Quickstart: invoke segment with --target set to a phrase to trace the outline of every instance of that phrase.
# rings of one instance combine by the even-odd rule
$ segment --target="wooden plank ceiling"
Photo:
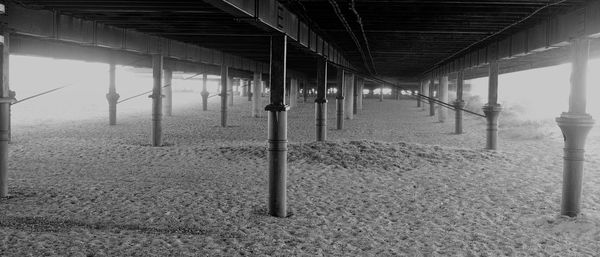
[[[441,60],[529,16],[550,3],[555,4],[538,12],[525,22],[501,33],[498,37],[550,16],[584,4],[586,0],[426,0],[285,0],[281,2],[324,35],[327,39],[340,47],[352,64],[366,73],[388,77],[414,78]],[[264,31],[244,20],[240,20],[209,4],[198,0],[148,1],[114,0],[12,0],[14,2],[33,9],[47,9],[120,27],[127,28],[220,50],[259,61],[268,62],[269,46],[268,36]],[[288,67],[312,74],[314,70],[314,57],[292,47]]]

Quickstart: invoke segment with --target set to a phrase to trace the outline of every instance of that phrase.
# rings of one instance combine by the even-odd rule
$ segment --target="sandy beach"
[[[574,218],[559,217],[562,177],[562,136],[556,124],[503,123],[500,117],[499,151],[485,151],[485,120],[465,114],[465,134],[454,135],[453,112],[444,124],[417,107],[414,100],[365,99],[364,110],[352,120],[346,120],[344,131],[335,130],[335,99],[330,98],[328,105],[328,143],[315,143],[314,99],[290,109],[288,129],[289,147],[288,205],[294,216],[282,219],[268,216],[266,210],[267,188],[267,118],[250,118],[250,104],[245,97],[236,97],[230,113],[229,127],[221,128],[218,98],[211,98],[208,111],[202,112],[199,94],[197,103],[183,105],[174,103],[173,117],[164,117],[164,147],[150,147],[150,104],[147,111],[119,115],[118,126],[108,126],[106,117],[74,121],[21,124],[13,125],[13,142],[10,146],[9,198],[0,200],[0,255],[5,256],[597,256],[600,252],[600,155],[600,133],[595,127],[588,138],[582,207],[584,215]]]

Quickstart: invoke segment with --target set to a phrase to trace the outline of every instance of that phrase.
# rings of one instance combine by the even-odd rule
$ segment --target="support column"
[[[203,111],[207,111],[208,101],[209,92],[207,90],[207,73],[203,74],[203,81],[201,94],[202,98],[202,107]]]
[[[233,106],[234,94],[234,79],[230,77],[227,77],[227,88],[228,100],[228,104],[229,106]]]
[[[585,38],[575,39],[572,45],[572,71],[570,80],[571,84],[569,102],[569,110],[565,113],[563,112],[556,120],[563,134],[565,142],[564,154],[562,200],[561,205],[561,215],[574,217],[580,214],[580,209],[582,186],[584,155],[585,142],[588,134],[595,122],[590,115],[586,113],[586,104],[587,100],[586,91],[586,80],[587,66],[589,51],[589,39]]]
[[[303,96],[303,102],[305,103],[307,102],[308,94],[308,82],[304,79],[302,80]]]
[[[12,90],[11,91],[9,86],[9,98],[13,99],[9,107],[9,113],[8,132],[8,139],[9,145],[12,141],[12,105],[15,101],[16,103],[16,92]]]
[[[3,37],[0,41],[0,46],[2,54],[0,61],[1,70],[0,79],[0,84],[2,88],[0,91],[0,197],[8,197],[8,155],[9,149],[8,149],[10,137],[10,105],[14,102],[14,98],[11,97],[9,86],[9,31],[3,24],[0,28],[0,32]]]
[[[345,84],[345,90],[344,90],[346,95],[345,98],[345,109],[344,113],[346,119],[350,119],[350,120],[354,118],[354,102],[353,104],[354,98],[354,80],[355,75],[351,73],[348,73],[344,80]]]
[[[153,106],[152,111],[152,145],[156,147],[162,146],[162,98],[164,97],[162,94],[162,76],[163,58],[162,54],[152,54],[153,76],[153,89],[151,97]]]
[[[363,94],[364,86],[364,80],[363,78],[359,78],[357,82],[358,82],[358,88],[357,109],[359,112],[363,110],[363,106],[364,92]]]
[[[289,102],[290,104],[290,108],[298,106],[297,105],[298,87],[298,80],[295,78],[291,78],[290,81],[290,87],[289,98],[290,96]]]
[[[327,101],[326,97],[327,87],[327,61],[325,58],[317,57],[317,96],[315,100],[316,131],[316,141],[327,141]]]
[[[423,87],[423,91],[421,94],[425,96],[431,97],[430,94],[430,89],[431,81],[430,79],[426,79],[424,82]],[[422,110],[425,111],[427,107],[427,100],[424,100],[424,102],[422,105]]]
[[[251,80],[247,79],[245,80],[244,80],[246,85],[248,101],[250,101],[251,102],[253,98],[252,88],[251,85]]]
[[[418,91],[417,94],[423,94],[424,81],[422,79],[420,82],[420,86]],[[421,106],[421,97],[418,96],[419,95],[414,94],[412,94],[417,96],[416,98],[417,102],[417,107],[420,108]]]
[[[117,121],[117,103],[120,96],[116,91],[116,66],[114,61],[115,60],[111,58],[109,65],[109,89],[107,95],[106,93],[106,98],[108,102],[109,108],[109,125],[116,125]]]
[[[244,97],[248,97],[248,93],[250,92],[246,86],[245,85],[245,81],[244,79],[240,79],[239,86],[241,89],[241,96]],[[250,97],[249,99],[251,100]]]
[[[253,85],[252,106],[252,117],[256,117],[257,118],[261,117],[262,109],[261,110],[262,102],[262,78],[262,74],[258,72],[255,72],[253,78]]]
[[[358,99],[359,95],[358,90],[359,92],[359,78],[356,74],[354,77],[354,80],[353,92],[352,105],[352,113],[355,115],[359,114],[358,113],[358,104],[359,100]]]
[[[429,99],[430,97],[429,103],[430,111],[429,115],[431,116],[435,116],[435,102],[431,99],[434,99],[435,81],[435,77],[432,77],[431,81],[430,79],[429,90]]]
[[[486,149],[491,150],[496,150],[498,147],[497,143],[498,129],[498,118],[500,113],[502,109],[501,105],[497,103],[498,97],[498,80],[499,68],[498,61],[493,58],[489,65],[489,76],[488,99],[488,103],[483,106],[483,112],[485,113],[487,121],[486,138]]]
[[[443,74],[440,78],[439,96],[439,100],[445,103],[448,103],[448,76]],[[447,109],[443,106],[441,104],[439,105],[438,118],[439,122],[445,122],[447,117]]]
[[[337,85],[336,106],[336,125],[337,123],[336,129],[338,130],[342,130],[344,125],[344,79],[345,75],[343,70],[342,68],[338,68],[337,73]]]
[[[464,75],[464,74],[465,73],[461,70],[457,72],[457,93],[456,100],[454,103],[455,108],[456,106],[455,117],[455,133],[458,134],[462,134],[463,132],[463,113],[462,109],[465,107],[465,103],[463,100]]]
[[[289,108],[285,103],[286,64],[287,44],[287,36],[282,35],[275,35],[271,37],[270,86],[270,104],[266,106],[265,110],[269,112],[268,117],[268,136],[269,150],[268,154],[269,172],[269,214],[276,217],[287,217],[287,195],[286,191],[287,169],[287,111]]]
[[[170,70],[165,69],[164,72],[164,78],[163,76],[164,82],[165,94],[164,109],[164,113],[168,116],[172,116],[172,71]]]
[[[380,87],[380,93],[379,98],[380,102],[382,102],[384,97],[383,92],[383,83]]]
[[[229,81],[228,66],[222,63],[221,68],[221,83],[221,95],[220,93],[221,101],[221,126],[223,127],[227,127],[227,115],[228,109],[227,105],[228,99],[227,100],[228,90],[228,86],[227,86]]]

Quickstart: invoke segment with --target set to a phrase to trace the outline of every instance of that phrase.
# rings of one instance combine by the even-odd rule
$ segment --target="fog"
[[[107,116],[108,107],[105,96],[108,90],[108,64],[25,56],[11,55],[10,86],[17,94],[17,100],[62,86],[68,87],[13,105],[13,124],[27,124],[31,125],[49,122],[74,121],[84,119],[94,119]],[[553,119],[568,109],[569,80],[571,64],[550,67],[499,75],[499,100],[502,105],[517,114],[518,118],[525,120],[534,120]],[[152,86],[151,70],[117,65],[117,91],[123,99],[151,90]],[[186,79],[197,74],[173,73],[173,106],[199,105],[201,101],[202,76]],[[118,104],[118,112],[120,116],[128,114],[150,115],[151,100],[145,95]],[[600,117],[600,102],[594,101],[599,94],[600,73],[588,72],[588,112],[595,117]],[[483,103],[487,102],[487,77],[470,80],[471,88],[465,95],[478,96]],[[219,77],[209,75],[208,88],[211,95],[218,93]],[[600,69],[600,60],[590,60],[588,70],[592,71]],[[391,94],[391,88],[384,88],[384,94]],[[451,102],[455,94],[451,94]],[[379,88],[374,93],[379,94]]]
[[[61,86],[68,86],[56,91],[15,104],[12,108],[12,116],[13,124],[33,125],[50,122],[72,121],[86,119],[95,119],[108,116],[108,104],[106,98],[109,81],[109,65],[104,63],[98,63],[12,55],[10,61],[10,89],[16,91],[17,101]],[[122,66],[117,66],[116,73],[116,87],[121,100],[143,93],[152,89],[152,70]],[[196,74],[173,73],[173,103],[177,106],[182,106],[201,103],[202,75],[186,80]],[[149,93],[118,104],[118,116],[129,114],[150,115],[151,111],[151,100],[147,97]],[[208,75],[207,88],[212,95],[218,91],[218,76]]]
[[[499,102],[504,106],[511,109],[520,118],[524,120],[536,120],[553,119],[559,116],[563,112],[568,111],[568,105],[570,82],[571,64],[565,64],[561,65],[499,75]],[[588,67],[588,79],[587,92],[588,96],[587,107],[587,112],[594,117],[600,117],[600,102],[596,100],[600,94],[600,74],[596,72],[600,67],[600,60],[589,60]],[[473,95],[478,95],[484,103],[487,102],[487,91],[488,77],[471,80],[470,82],[472,86],[470,93]]]

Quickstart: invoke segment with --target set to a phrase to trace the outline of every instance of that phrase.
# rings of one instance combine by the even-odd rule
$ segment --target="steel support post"
[[[455,115],[455,133],[458,134],[462,134],[463,132],[463,113],[462,109],[465,107],[465,103],[463,100],[464,75],[464,74],[465,73],[461,70],[457,72],[457,94],[456,99],[454,103],[455,108],[456,106]]]
[[[228,90],[228,85],[229,79],[228,68],[229,67],[222,63],[221,68],[221,95],[220,93],[221,101],[221,126],[223,127],[227,127],[227,115],[228,109],[227,105],[228,99],[227,100]]]
[[[337,85],[336,106],[336,129],[338,130],[342,130],[344,125],[344,84],[345,76],[344,72],[342,68],[338,68],[337,73]]]
[[[0,90],[0,197],[8,197],[8,158],[10,135],[10,105],[16,100],[11,97],[11,93],[9,87],[9,34],[8,29],[4,24],[0,26],[0,34],[2,37],[0,40],[0,46],[2,54],[0,61],[1,70],[2,74],[0,76],[0,85],[2,86],[2,90]]]
[[[439,95],[440,101],[445,102],[443,103],[448,103],[448,76],[443,74],[440,78],[440,82]],[[447,117],[447,110],[444,106],[440,105],[439,104],[438,117],[438,121],[441,122],[445,122]]]
[[[580,209],[582,186],[584,155],[585,142],[588,134],[595,122],[590,115],[586,113],[586,104],[587,100],[586,91],[586,77],[590,43],[588,38],[583,38],[579,39],[575,39],[572,45],[572,65],[571,82],[569,104],[569,111],[560,115],[556,120],[563,133],[565,144],[564,150],[563,183],[561,209],[561,214],[572,217],[579,215],[581,211]]]
[[[107,95],[106,93],[106,98],[108,102],[109,108],[109,125],[117,125],[117,103],[120,96],[116,91],[116,66],[114,61],[115,60],[111,58],[109,65],[109,89]]]
[[[297,105],[298,87],[298,80],[295,78],[291,78],[290,81],[290,87],[289,98],[290,96],[289,102],[290,108],[298,106]]]
[[[202,109],[203,111],[207,111],[208,103],[208,99],[209,93],[207,90],[207,73],[203,74],[202,87],[201,95],[202,99]]]
[[[308,98],[308,84],[307,86],[308,82],[306,80],[302,80],[302,88],[303,98],[303,102],[306,103]]]
[[[261,110],[262,102],[262,74],[257,72],[255,72],[253,78],[253,91],[252,102],[252,116],[255,117],[261,117],[262,109]]]
[[[345,119],[353,119],[354,117],[354,112],[353,110],[354,106],[353,102],[354,98],[354,77],[355,75],[351,73],[347,73],[347,74],[344,79],[344,88],[345,98],[344,109],[345,107],[344,113]]]
[[[358,83],[360,79],[359,78],[356,74],[354,77],[352,92],[353,90],[352,107],[352,113],[353,115],[357,115],[358,113],[358,104],[359,100],[358,99],[359,95],[358,91],[359,87],[359,83]]]
[[[166,70],[165,68],[163,77],[164,83],[165,94],[164,103],[163,108],[164,106],[164,112],[166,116],[172,116],[172,71],[170,70]]]
[[[357,101],[356,103],[358,112],[359,112],[363,110],[363,106],[364,92],[363,94],[364,86],[364,80],[363,78],[359,78],[357,81],[358,85],[357,83],[358,91],[357,90],[358,96]]]
[[[286,71],[287,37],[282,33],[281,35],[274,35],[271,37],[270,86],[270,104],[266,106],[265,110],[268,111],[268,135],[269,153],[268,157],[269,167],[269,214],[276,217],[287,217],[287,195],[286,191],[287,171],[287,113],[289,106],[285,105]]]
[[[16,92],[12,90],[11,91],[9,86],[9,98],[11,98],[13,100],[9,106],[9,112],[8,131],[8,139],[9,145],[12,141],[12,106],[16,101]]]
[[[227,77],[227,88],[228,104],[229,106],[233,106],[234,104],[233,99],[234,101],[234,79],[231,77]]]
[[[384,97],[383,90],[383,89],[384,88],[382,84],[380,87],[380,93],[379,98],[380,102],[382,102]]]
[[[250,92],[248,88],[250,87],[246,87],[244,78],[243,80],[241,77],[239,80],[239,88],[241,89],[240,93],[241,92],[240,96],[244,97],[248,97],[248,101],[251,101],[251,97],[249,97],[248,96],[249,91]]]
[[[152,95],[148,96],[152,99],[152,129],[151,133],[152,141],[152,145],[156,147],[162,146],[162,98],[164,97],[162,94],[162,80],[163,56],[160,54],[152,54],[153,76],[153,88]]]
[[[420,87],[417,93],[420,94],[424,93],[423,92],[424,82],[422,79],[420,82]],[[417,107],[420,108],[421,106],[421,97],[416,96],[418,97],[416,97],[417,103]],[[415,95],[417,94],[412,94]]]
[[[486,134],[486,149],[491,150],[496,150],[498,147],[497,139],[498,135],[498,121],[499,115],[502,110],[501,104],[498,104],[498,82],[499,66],[497,60],[491,60],[489,66],[489,76],[488,99],[488,103],[483,106],[483,111],[486,116],[487,123]]]
[[[429,113],[430,116],[435,116],[435,104],[436,104],[432,99],[434,98],[435,82],[435,78],[432,78],[430,81],[429,88],[429,92],[428,90],[430,100],[429,101],[430,112]]]
[[[316,128],[316,141],[327,141],[327,101],[326,97],[327,87],[327,60],[324,58],[317,58],[317,96],[315,100],[315,106]]]
[[[248,101],[251,102],[252,102],[253,95],[252,91],[251,80],[247,79],[245,80],[244,81],[246,85]]]
[[[421,94],[425,96],[430,96],[430,92],[429,94],[430,89],[430,85],[431,81],[428,79],[427,78],[424,82],[423,86],[423,90]],[[426,112],[427,100],[422,100],[424,101],[422,105],[422,110]]]

